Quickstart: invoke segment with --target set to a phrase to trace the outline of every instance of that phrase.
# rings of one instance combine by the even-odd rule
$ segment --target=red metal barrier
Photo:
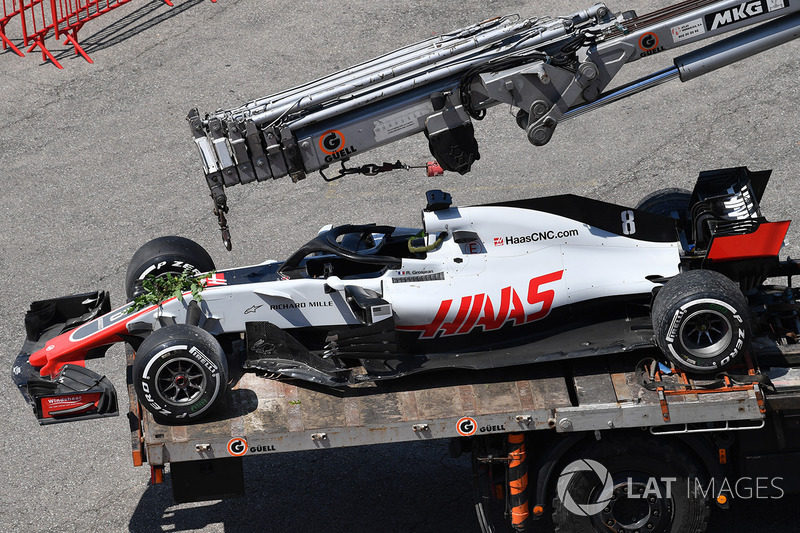
[[[3,16],[0,20],[0,40],[2,40],[3,46],[3,50],[10,48],[17,54],[22,57],[24,57],[24,55],[13,43],[6,35],[5,28],[9,21],[15,16],[21,14],[21,3],[16,0],[3,0]]]
[[[52,15],[56,38],[65,37],[64,44],[72,44],[75,50],[76,55],[80,55],[90,63],[94,63],[78,43],[77,34],[85,23],[129,2],[131,0],[50,0],[52,7]],[[169,0],[164,0],[168,5],[173,6]]]
[[[45,0],[19,0],[21,9],[21,20],[24,46],[30,46],[27,51],[29,54],[34,48],[39,47],[42,53],[42,61],[49,60],[59,68],[63,68],[49,51],[44,44],[44,40],[48,33],[53,29],[53,24],[47,21],[50,18],[51,10],[49,3],[45,6]]]
[[[81,55],[88,63],[94,63],[78,42],[78,33],[84,24],[132,0],[3,0],[3,16],[0,20],[0,39],[3,43],[3,49],[10,48],[20,56],[24,55],[6,35],[5,26],[15,17],[19,15],[24,46],[29,46],[28,53],[38,47],[42,54],[42,60],[51,62],[61,70],[61,65],[45,45],[45,39],[52,32],[56,39],[64,38],[64,45],[72,44],[76,55]],[[169,6],[173,6],[171,0],[161,0]]]

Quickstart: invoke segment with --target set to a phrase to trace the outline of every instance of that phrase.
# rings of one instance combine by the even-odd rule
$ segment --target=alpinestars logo
[[[757,0],[755,1],[745,2],[736,7],[710,14],[705,17],[706,26],[712,30],[740,21],[760,16],[768,12],[785,7],[784,0]]]

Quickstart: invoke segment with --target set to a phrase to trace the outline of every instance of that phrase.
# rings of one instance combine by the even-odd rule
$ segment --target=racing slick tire
[[[552,489],[554,494],[552,519],[557,533],[600,531],[637,531],[659,533],[700,533],[706,530],[709,517],[709,492],[701,489],[708,486],[704,469],[698,466],[699,462],[689,450],[671,443],[647,439],[627,433],[618,435],[604,435],[599,442],[592,438],[567,455],[562,462]]]
[[[654,192],[648,195],[641,200],[636,207],[636,209],[651,213],[678,219],[685,224],[689,218],[689,206],[692,192],[681,188],[665,188]]]
[[[670,280],[657,294],[654,300],[651,315],[657,345],[667,357],[683,370],[702,373],[715,373],[739,359],[748,348],[751,338],[750,316],[747,301],[737,284],[718,272],[707,270],[694,270],[681,273]]]
[[[137,283],[149,275],[159,276],[169,273],[181,273],[187,268],[195,275],[199,275],[216,269],[213,260],[208,253],[202,246],[187,238],[176,236],[165,236],[151,240],[138,249],[131,259],[127,270],[125,283],[126,295],[129,301],[138,295]]]
[[[136,353],[133,366],[133,382],[139,402],[159,420],[174,423],[195,420],[208,411],[225,395],[228,379],[228,369],[226,357],[218,341],[208,332],[196,326],[184,324],[175,324],[158,329],[143,341]]]

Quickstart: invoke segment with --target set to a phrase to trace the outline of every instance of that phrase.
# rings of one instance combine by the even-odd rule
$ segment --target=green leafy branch
[[[193,299],[198,302],[202,300],[200,292],[205,288],[204,282],[214,274],[215,270],[198,276],[193,275],[191,269],[186,269],[180,273],[168,273],[157,276],[151,274],[142,279],[142,293],[134,298],[132,304],[128,309],[126,313],[132,313],[156,304],[160,307],[163,302],[174,297],[180,298],[186,292],[191,292]]]

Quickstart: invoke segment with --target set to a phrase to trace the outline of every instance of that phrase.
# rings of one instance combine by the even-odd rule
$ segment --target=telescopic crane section
[[[676,78],[685,81],[800,37],[800,0],[689,0],[639,17],[632,11],[614,13],[602,2],[567,16],[522,19],[516,16],[497,17],[435,38],[422,41],[317,80],[240,106],[201,117],[195,108],[188,117],[226,244],[230,250],[230,237],[224,215],[228,211],[224,187],[290,176],[293,181],[369,150],[421,132],[428,138],[430,151],[443,169],[466,174],[480,157],[472,121],[482,119],[488,108],[504,103],[518,109],[516,119],[531,143],[540,146],[549,142],[559,122]],[[611,81],[625,64],[695,42],[754,25],[746,31],[674,59],[671,67],[608,92]]]

